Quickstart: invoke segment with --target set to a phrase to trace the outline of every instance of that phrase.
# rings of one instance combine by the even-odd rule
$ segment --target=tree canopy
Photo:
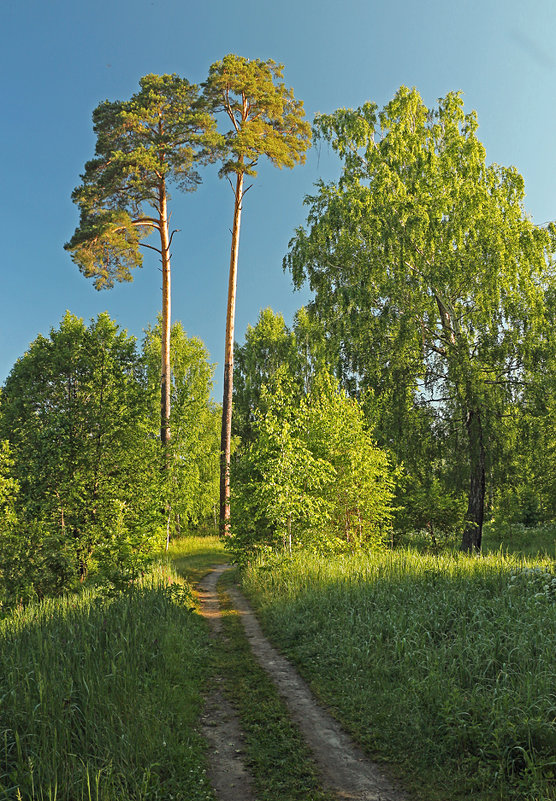
[[[216,411],[209,397],[213,371],[201,342],[187,338],[180,326],[174,327],[174,421],[177,433],[171,444],[169,470],[160,470],[167,454],[162,454],[157,442],[160,329],[148,329],[142,353],[134,340],[104,313],[87,325],[69,312],[48,337],[39,336],[11,370],[0,397],[0,602],[18,600],[64,591],[91,572],[111,581],[132,578],[156,549],[160,548],[168,531],[168,508],[173,512],[172,530],[179,521],[185,527],[211,517],[217,498],[218,468],[218,439]]]
[[[318,185],[316,194],[306,199],[309,209],[307,228],[298,230],[285,261],[298,287],[307,279],[316,296],[310,308],[326,328],[340,374],[348,386],[372,386],[395,401],[418,397],[449,414],[453,423],[461,425],[465,436],[469,487],[463,547],[468,550],[480,548],[484,508],[486,467],[503,409],[519,387],[524,355],[543,325],[545,285],[553,280],[551,255],[555,242],[556,229],[536,227],[523,212],[524,181],[514,168],[486,164],[485,150],[476,135],[478,125],[475,113],[465,114],[460,94],[450,92],[433,110],[426,107],[416,90],[402,87],[380,113],[373,103],[315,118],[316,137],[330,143],[343,163],[338,182]]]
[[[159,252],[162,265],[163,358],[161,364],[161,440],[165,445],[169,441],[171,292],[170,249],[174,232],[169,230],[169,185],[174,184],[181,190],[193,191],[201,180],[196,168],[199,162],[213,157],[213,151],[219,140],[213,117],[199,105],[198,87],[178,76],[149,74],[140,79],[140,90],[127,101],[104,101],[93,111],[93,125],[97,140],[94,158],[86,163],[81,185],[74,190],[72,198],[80,209],[80,222],[72,238],[65,246],[85,276],[92,278],[97,289],[113,287],[114,281],[132,281],[132,269],[143,264],[141,245]],[[154,246],[143,241],[153,231],[158,232],[159,246]]]
[[[232,511],[232,534],[230,546],[240,560],[267,551],[286,551],[301,548],[322,552],[337,552],[380,547],[386,541],[392,516],[393,476],[386,453],[375,445],[359,403],[345,394],[324,370],[317,374],[308,393],[302,395],[283,364],[261,389],[260,402],[255,412],[254,432],[251,442],[243,447],[233,466]]]

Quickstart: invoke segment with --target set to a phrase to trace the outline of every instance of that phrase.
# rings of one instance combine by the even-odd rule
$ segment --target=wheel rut
[[[409,801],[409,797],[386,778],[377,765],[371,762],[331,715],[318,704],[308,686],[288,660],[273,647],[263,633],[254,613],[243,594],[233,587],[228,592],[239,615],[255,658],[271,678],[311,751],[322,780],[323,787],[332,792],[340,801]],[[211,746],[215,778],[210,777],[219,799],[223,801],[250,801],[255,798],[252,783],[244,766],[245,773],[234,780],[234,784],[240,783],[241,791],[239,795],[220,795],[217,784],[219,771],[224,782],[232,778],[231,768],[242,764],[241,731],[236,717],[233,725],[238,725],[234,738],[225,726],[233,720],[228,713],[235,715],[233,708],[225,701],[227,711],[223,713],[213,708],[219,694],[209,702],[204,718],[203,731]],[[229,569],[229,565],[221,565],[205,577],[198,587],[202,613],[211,623],[215,632],[220,632],[221,623],[216,585],[222,573]],[[218,742],[228,737],[233,754],[226,754],[219,749]],[[223,714],[227,720],[218,722]],[[215,739],[216,731],[221,732]]]

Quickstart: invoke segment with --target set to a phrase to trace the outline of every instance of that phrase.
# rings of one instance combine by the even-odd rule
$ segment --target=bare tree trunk
[[[485,452],[481,416],[479,410],[475,409],[467,411],[466,420],[466,426],[468,435],[470,472],[470,484],[467,510],[461,548],[464,552],[473,553],[478,553],[481,549],[485,496]]]
[[[225,347],[224,382],[221,439],[220,484],[220,532],[227,537],[230,533],[229,527],[230,509],[230,475],[232,406],[233,384],[233,353],[238,254],[243,192],[243,172],[238,172],[236,178],[234,213],[230,262],[227,311]]]
[[[167,208],[167,200],[165,186],[161,185],[159,200],[160,206],[160,228],[162,263],[162,320],[161,343],[161,442],[164,448],[170,443],[170,401],[171,379],[170,349],[171,311],[171,276]]]

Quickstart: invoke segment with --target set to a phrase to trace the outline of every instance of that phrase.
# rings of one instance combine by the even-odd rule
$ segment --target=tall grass
[[[514,553],[533,558],[540,554],[556,560],[556,526],[552,523],[547,523],[529,526],[519,523],[513,523],[506,521],[492,521],[484,525],[483,552],[490,552],[501,551],[507,553]]]
[[[404,550],[379,555],[330,558],[302,555],[275,564],[250,568],[244,575],[244,586],[260,610],[262,620],[274,640],[291,655],[318,692],[362,744],[377,757],[396,763],[417,796],[425,798],[523,799],[542,801],[556,798],[556,573],[552,560],[529,561],[502,555],[473,558],[461,556],[427,556]]]
[[[204,623],[192,614],[189,588],[168,565],[159,565],[132,590],[113,598],[101,597],[92,590],[79,595],[45,602],[16,612],[0,622],[0,798],[69,801],[106,801],[132,799],[177,799],[199,801],[213,798],[204,773],[204,747],[194,729],[206,667],[208,644]]]

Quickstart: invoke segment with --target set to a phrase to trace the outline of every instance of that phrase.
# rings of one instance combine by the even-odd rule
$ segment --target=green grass
[[[195,583],[208,573],[211,567],[219,563],[225,563],[230,561],[230,555],[218,536],[188,536],[177,539],[171,544],[168,554],[176,570],[190,583]]]
[[[204,744],[195,731],[210,652],[205,624],[193,613],[190,589],[168,565],[159,565],[130,591],[113,598],[100,597],[92,591],[62,599],[48,601],[13,613],[0,623],[0,798],[69,801],[117,801],[148,799],[203,801],[213,798],[204,771]]]
[[[533,558],[538,556],[556,559],[556,524],[541,524],[531,527],[518,523],[500,522],[494,521],[484,525],[483,544],[483,552],[488,553],[498,552],[515,554]]]
[[[301,555],[245,571],[243,585],[259,609],[262,622],[274,641],[292,657],[317,692],[370,754],[391,764],[419,799],[486,799],[544,801],[556,798],[556,571],[553,560],[526,562],[516,557],[425,556],[404,550],[380,555],[326,558]]]
[[[217,655],[219,672],[224,678],[226,691],[232,704],[237,708],[245,740],[248,763],[254,779],[259,801],[332,801],[332,796],[321,789],[312,759],[298,729],[291,719],[271,680],[254,658],[237,613],[232,608],[226,587],[233,578],[229,574],[223,576],[218,584],[221,607],[223,611],[223,639],[218,648]]]

